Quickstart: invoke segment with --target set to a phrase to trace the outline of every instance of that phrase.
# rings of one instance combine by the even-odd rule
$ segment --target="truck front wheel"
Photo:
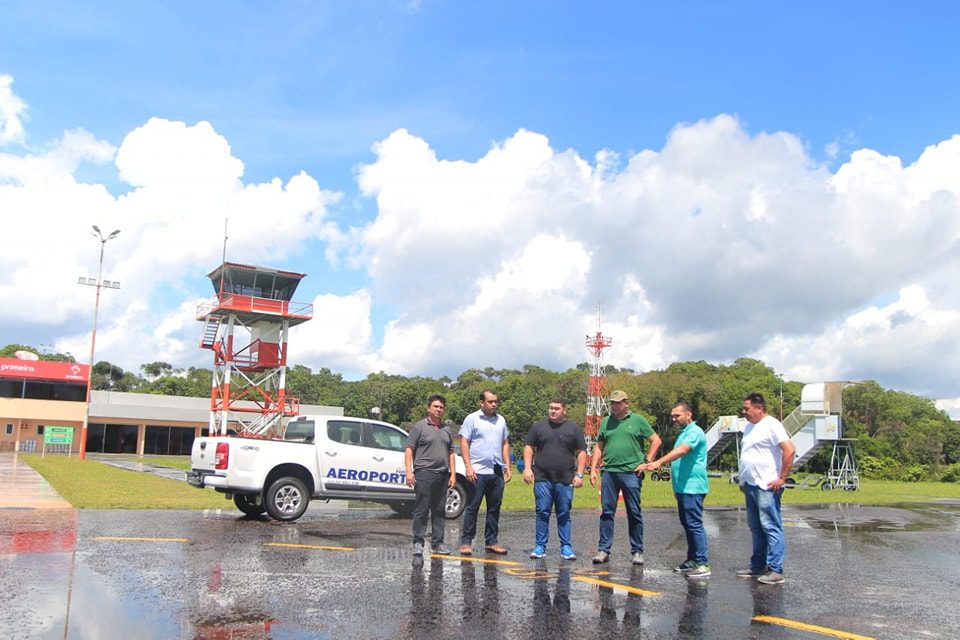
[[[273,518],[280,521],[293,521],[302,516],[309,504],[310,497],[305,484],[297,477],[282,477],[271,484],[265,495],[265,505],[267,513]]]
[[[234,502],[237,508],[245,514],[252,517],[258,516],[264,513],[266,509],[262,502],[257,504],[255,495],[247,494],[234,494]]]

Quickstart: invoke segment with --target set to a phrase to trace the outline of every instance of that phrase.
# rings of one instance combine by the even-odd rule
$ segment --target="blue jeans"
[[[640,505],[640,497],[642,482],[642,478],[632,471],[626,472],[604,472],[601,481],[601,506],[602,510],[599,527],[599,537],[598,550],[610,552],[612,545],[614,530],[614,517],[616,512],[618,496],[622,491],[627,516],[631,553],[643,552],[643,523]]]
[[[534,488],[536,515],[535,544],[546,547],[549,537],[549,521],[551,513],[555,507],[556,511],[557,531],[561,546],[566,545],[571,545],[571,518],[570,514],[573,497],[573,484],[542,480],[535,482]]]
[[[783,574],[783,563],[785,551],[785,541],[781,513],[781,500],[782,490],[770,491],[751,484],[744,484],[744,491],[748,524],[752,534],[752,554],[749,568],[756,573],[762,572],[767,569]]]
[[[467,483],[467,503],[464,514],[462,528],[461,545],[471,544],[475,536],[478,513],[482,499],[486,498],[485,541],[486,546],[497,544],[498,540],[499,517],[504,488],[504,482],[502,474],[478,475],[475,483]]]
[[[702,564],[708,564],[708,548],[706,535],[703,523],[703,505],[705,494],[696,494],[674,493],[677,501],[679,519],[684,529],[687,543],[687,555],[686,560]]]

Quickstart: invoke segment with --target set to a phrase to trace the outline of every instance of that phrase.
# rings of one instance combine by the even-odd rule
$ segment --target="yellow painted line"
[[[521,563],[513,561],[478,558],[470,556],[444,555],[433,554],[432,553],[431,558],[447,560],[456,560],[480,563],[501,565],[508,566],[519,566]]]
[[[645,590],[630,586],[581,576],[573,576],[572,580],[593,584],[600,586],[623,590],[635,594],[643,596],[660,596],[662,593]]]
[[[312,549],[338,551],[355,551],[355,548],[336,546],[313,545],[286,543],[265,543],[265,546],[278,547]]]
[[[825,627],[808,624],[788,619],[771,616],[755,616],[751,619],[755,621],[778,625],[794,629],[811,632],[847,640],[875,640],[873,637],[860,635]]]
[[[190,539],[182,538],[165,538],[143,537],[122,537],[104,536],[94,537],[95,540],[108,541],[130,541],[153,542],[184,542],[182,543],[190,542]]]
[[[520,578],[529,579],[547,579],[559,577],[559,573],[551,573],[544,570],[537,569],[519,568],[512,567],[503,571],[505,574]]]

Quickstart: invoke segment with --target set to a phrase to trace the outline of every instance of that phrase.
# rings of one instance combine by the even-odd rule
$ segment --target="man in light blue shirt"
[[[710,577],[711,572],[708,562],[708,550],[706,534],[703,524],[703,502],[709,489],[707,471],[707,450],[705,432],[692,420],[692,410],[686,402],[678,402],[671,411],[671,418],[674,424],[681,428],[672,450],[661,457],[641,466],[644,471],[652,471],[666,463],[671,462],[671,477],[678,508],[679,519],[685,531],[687,543],[687,559],[673,570],[690,578],[699,579]]]
[[[485,542],[486,551],[498,554],[507,554],[507,549],[498,542],[499,515],[505,483],[511,480],[511,468],[506,462],[510,459],[510,449],[507,426],[503,417],[497,413],[498,398],[491,390],[484,390],[480,397],[480,410],[468,415],[460,428],[461,446],[461,455],[465,464],[468,493],[462,528],[460,555],[472,555],[472,545],[476,532],[476,523],[481,501],[486,499]]]

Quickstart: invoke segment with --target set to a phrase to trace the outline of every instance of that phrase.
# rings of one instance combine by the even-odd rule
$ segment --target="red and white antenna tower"
[[[263,267],[224,262],[208,275],[217,295],[212,301],[199,305],[196,318],[205,323],[199,347],[212,350],[214,357],[209,428],[210,435],[225,435],[231,423],[243,435],[262,434],[274,427],[279,427],[283,416],[296,416],[300,408],[297,399],[286,395],[285,380],[289,328],[312,319],[313,304],[293,302],[292,297],[304,274]]]
[[[603,417],[609,413],[609,391],[603,363],[603,351],[612,346],[612,339],[604,336],[601,331],[602,315],[602,305],[597,306],[597,331],[594,336],[586,335],[586,345],[592,356],[591,373],[588,383],[586,408],[585,435],[589,438],[593,438],[597,435]]]

